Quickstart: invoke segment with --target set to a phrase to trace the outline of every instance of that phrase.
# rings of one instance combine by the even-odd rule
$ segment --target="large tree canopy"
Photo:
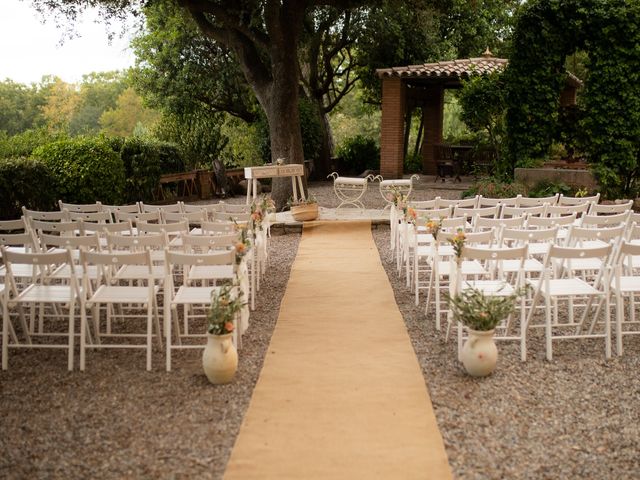
[[[123,16],[128,10],[141,15],[144,5],[178,6],[188,13],[206,39],[193,37],[183,48],[155,48],[142,42],[137,46],[157,56],[153,61],[179,72],[177,85],[164,85],[165,91],[171,93],[161,100],[173,104],[174,109],[181,107],[176,94],[194,84],[192,80],[207,70],[207,64],[196,64],[193,70],[183,67],[195,65],[190,60],[200,57],[204,51],[215,59],[210,65],[226,73],[220,78],[211,74],[204,83],[210,85],[209,94],[196,96],[196,100],[247,118],[242,101],[250,96],[219,94],[229,87],[242,91],[236,80],[229,51],[266,115],[269,127],[272,159],[283,158],[289,163],[302,163],[303,157],[298,106],[301,90],[316,103],[319,115],[326,115],[350,89],[357,77],[378,67],[432,59],[445,51],[456,51],[451,45],[464,39],[480,40],[475,51],[484,50],[489,26],[505,21],[497,19],[499,1],[453,0],[379,0],[375,1],[339,0],[166,0],[146,3],[142,0],[31,0],[40,8],[74,19],[82,7],[100,6],[106,20]],[[274,182],[274,196],[278,204],[282,205],[288,195],[289,182]],[[154,20],[161,36],[164,25],[172,27],[170,19],[157,16]],[[442,12],[456,12],[456,18],[441,18]],[[146,76],[143,81],[163,82],[161,78]],[[367,70],[354,70],[357,65],[367,65]],[[464,5],[473,7],[468,13]],[[445,32],[448,37],[437,39]]]
[[[298,107],[300,72],[298,45],[301,37],[305,15],[309,8],[325,5],[341,9],[353,8],[362,3],[354,0],[300,0],[296,1],[262,0],[176,0],[177,4],[188,11],[202,32],[221,46],[233,52],[247,81],[264,111],[269,125],[272,159],[284,158],[286,163],[303,163],[303,154]],[[126,7],[138,13],[143,2],[132,0],[34,0],[35,4],[43,8],[52,9],[74,19],[81,7],[100,5],[106,18],[122,15]],[[273,195],[278,205],[283,205],[289,194],[290,182],[274,180]]]

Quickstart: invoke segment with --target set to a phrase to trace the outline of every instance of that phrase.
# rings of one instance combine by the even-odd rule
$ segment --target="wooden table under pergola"
[[[386,179],[403,178],[403,163],[407,147],[408,131],[405,127],[407,114],[418,108],[422,110],[424,132],[420,149],[424,174],[433,175],[437,174],[436,163],[436,146],[443,143],[443,125],[444,93],[445,89],[458,89],[462,87],[462,79],[468,78],[472,75],[485,74],[504,70],[508,63],[507,59],[495,58],[487,48],[482,57],[463,59],[416,65],[379,69],[375,71],[382,81],[382,92],[381,149],[380,174]],[[570,73],[560,97],[560,106],[575,106],[577,89],[581,86],[580,80]]]

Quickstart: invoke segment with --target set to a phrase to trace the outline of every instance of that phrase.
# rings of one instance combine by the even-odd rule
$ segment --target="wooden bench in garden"
[[[165,189],[169,184],[176,184],[176,193],[171,195],[180,198],[186,198],[194,196],[198,194],[196,179],[197,174],[194,170],[193,172],[186,172],[161,175],[158,187],[154,193],[154,201],[162,201],[167,199],[167,193]]]

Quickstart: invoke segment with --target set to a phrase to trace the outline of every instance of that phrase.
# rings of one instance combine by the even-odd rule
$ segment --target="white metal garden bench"
[[[341,202],[337,208],[340,208],[346,205],[353,205],[358,208],[365,209],[364,204],[360,201],[366,192],[369,181],[373,181],[374,176],[370,174],[363,178],[357,177],[340,177],[336,171],[327,176],[327,178],[334,178],[334,190],[338,198]]]
[[[379,190],[382,197],[387,204],[385,210],[391,207],[394,203],[393,199],[388,198],[390,193],[398,192],[404,194],[407,200],[408,200],[412,191],[413,183],[413,179],[418,180],[419,179],[418,175],[413,174],[409,179],[402,179],[384,180],[381,175],[378,175],[373,179],[379,181]]]

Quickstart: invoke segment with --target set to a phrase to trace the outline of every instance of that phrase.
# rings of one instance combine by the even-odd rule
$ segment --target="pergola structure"
[[[441,144],[443,139],[444,90],[462,88],[462,79],[468,78],[472,75],[483,74],[504,70],[508,63],[507,59],[495,58],[487,48],[482,57],[439,62],[426,64],[379,69],[375,71],[382,81],[382,104],[380,173],[386,179],[402,178],[405,152],[405,116],[416,107],[422,108],[424,134],[420,150],[424,174],[436,174],[436,145]],[[561,106],[575,105],[577,89],[581,86],[580,79],[569,73],[565,86],[560,97]]]

